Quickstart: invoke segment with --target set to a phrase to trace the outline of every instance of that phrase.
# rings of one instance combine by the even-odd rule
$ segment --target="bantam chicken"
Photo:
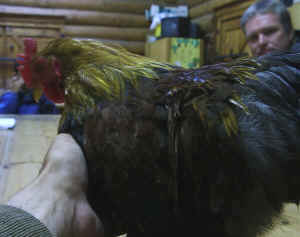
[[[36,100],[43,91],[49,99],[57,103],[64,102],[64,109],[58,131],[72,134],[84,151],[87,160],[89,173],[89,201],[104,224],[106,236],[114,236],[125,233],[130,237],[188,236],[231,237],[253,237],[269,229],[280,214],[284,202],[298,202],[300,195],[300,123],[296,90],[299,86],[300,54],[295,52],[275,54],[257,59],[240,59],[233,62],[202,67],[198,69],[188,70],[158,62],[152,59],[132,54],[121,48],[113,48],[95,41],[80,41],[63,38],[52,41],[45,49],[38,53],[36,42],[31,39],[25,39],[25,53],[19,69],[27,86],[36,90]]]

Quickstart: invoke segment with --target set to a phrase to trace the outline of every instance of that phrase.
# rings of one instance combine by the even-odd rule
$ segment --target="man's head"
[[[292,43],[294,36],[294,30],[292,26],[290,15],[284,4],[277,0],[262,0],[255,3],[248,8],[243,15],[241,19],[241,26],[246,36],[248,44],[254,56],[259,56],[275,50],[285,50],[289,49]]]

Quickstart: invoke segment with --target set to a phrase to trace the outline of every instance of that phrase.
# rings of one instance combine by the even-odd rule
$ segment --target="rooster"
[[[37,52],[37,42],[31,39],[25,39],[25,52],[21,57],[19,69],[27,86],[34,89],[35,100],[43,93],[55,103],[65,103],[58,131],[70,133],[81,146],[87,159],[89,174],[89,201],[104,224],[106,236],[114,236],[125,233],[130,237],[141,236],[189,236],[197,232],[204,236],[253,237],[272,227],[275,219],[279,216],[284,202],[298,202],[300,195],[300,148],[299,143],[300,133],[297,88],[299,84],[296,79],[300,63],[300,56],[298,52],[280,53],[256,59],[241,59],[228,63],[207,66],[187,70],[130,53],[122,48],[114,48],[95,41],[81,41],[63,38],[54,40],[42,51]]]

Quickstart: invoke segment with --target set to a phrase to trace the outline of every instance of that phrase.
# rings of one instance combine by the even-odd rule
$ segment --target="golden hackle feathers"
[[[36,58],[41,57],[45,57],[52,61],[53,57],[60,61],[61,73],[65,90],[65,101],[64,112],[59,126],[63,124],[67,114],[72,113],[74,118],[79,121],[85,117],[86,111],[96,109],[98,103],[102,101],[113,100],[122,100],[125,92],[124,88],[127,83],[135,88],[138,87],[139,78],[143,77],[155,80],[159,78],[156,70],[161,69],[170,70],[171,66],[166,64],[160,63],[152,59],[133,54],[121,47],[110,47],[98,41],[90,40],[75,40],[68,38],[62,38],[51,41],[46,48],[39,52]]]
[[[171,69],[170,66],[142,56],[133,54],[129,52],[121,47],[110,47],[99,42],[91,40],[74,40],[66,38],[62,38],[51,42],[47,48],[43,50],[40,54],[44,56],[48,56],[52,55],[59,59],[63,65],[63,76],[66,77],[66,87],[67,91],[73,88],[74,84],[79,83],[81,87],[92,88],[96,93],[99,96],[106,99],[119,99],[122,93],[125,83],[128,82],[133,86],[137,86],[139,77],[145,77],[151,79],[158,79],[158,76],[154,69]]]

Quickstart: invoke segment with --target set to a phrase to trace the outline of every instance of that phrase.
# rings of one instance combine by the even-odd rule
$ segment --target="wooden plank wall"
[[[238,2],[242,2],[242,0],[178,0],[176,4],[187,4],[189,7],[189,15],[193,22],[198,23],[202,30],[206,32],[212,32],[216,30],[215,14],[216,10],[230,4],[233,4]]]
[[[205,62],[208,64],[215,62],[213,59],[217,56],[216,47],[216,35],[218,34],[217,29],[216,13],[218,9],[228,5],[237,3],[243,1],[239,0],[178,0],[178,3],[185,3],[189,5],[189,14],[192,22],[197,23],[205,34],[204,38],[205,46]]]
[[[46,1],[34,0],[0,0],[0,14],[12,15],[23,15],[24,17],[41,16],[65,16],[65,24],[62,31],[63,35],[76,38],[87,38],[101,40],[107,43],[114,44],[120,44],[132,52],[140,54],[144,54],[144,45],[147,31],[150,23],[146,21],[144,11],[150,7],[152,3],[162,4],[175,4],[176,0],[153,1],[129,0],[50,0]]]

